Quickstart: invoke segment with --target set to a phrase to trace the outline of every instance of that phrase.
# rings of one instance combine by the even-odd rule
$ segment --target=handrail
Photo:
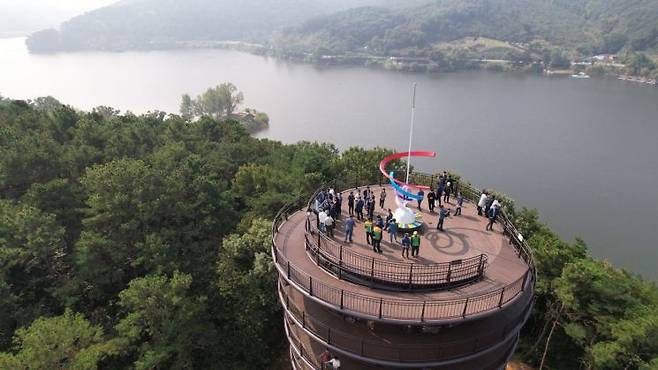
[[[442,322],[478,316],[503,307],[536,282],[536,271],[532,251],[525,240],[521,239],[517,230],[503,210],[501,214],[503,229],[517,252],[517,256],[527,263],[528,269],[522,277],[504,287],[480,295],[448,300],[432,300],[428,301],[380,298],[343,290],[315,280],[281,254],[276,244],[275,237],[281,224],[286,220],[291,210],[300,208],[295,206],[298,201],[283,207],[277,214],[272,224],[272,254],[277,268],[281,276],[309,296],[319,302],[337,309],[351,312],[356,316],[372,319],[403,323],[422,322]],[[475,201],[481,192],[468,184],[461,183],[457,185],[467,200]],[[434,176],[416,172],[411,177],[416,181],[426,181],[431,176],[430,186],[434,180]],[[358,185],[357,177],[352,183],[344,178],[337,178],[333,183],[335,189],[348,187],[337,185],[348,183]],[[310,207],[315,195],[308,204]]]
[[[453,288],[482,278],[488,262],[487,254],[482,254],[468,258],[446,262],[430,264],[407,263],[387,261],[364,255],[346,248],[327,237],[312,226],[310,231],[306,230],[305,241],[306,250],[314,257],[317,264],[340,278],[344,278],[358,282],[365,281],[371,284],[378,284],[379,288],[392,288],[412,290],[416,289]],[[312,224],[307,217],[307,225]],[[313,232],[317,234],[317,239],[313,237]]]
[[[504,341],[508,336],[516,332],[515,327],[526,320],[511,320],[493,330],[478,334],[478,336],[444,342],[391,345],[345,332],[315,318],[295,303],[286,292],[280,281],[279,283],[279,298],[285,309],[286,314],[296,325],[318,337],[326,343],[334,346],[357,356],[384,361],[404,363],[429,363],[438,361],[443,362],[450,361],[451,358],[463,358],[463,356],[472,355]],[[518,313],[518,317],[526,317],[528,307]]]
[[[312,298],[338,310],[349,311],[363,317],[381,320],[401,322],[435,322],[477,316],[486,312],[500,309],[525,290],[528,283],[529,269],[517,280],[506,286],[483,294],[462,298],[443,300],[428,300],[394,299],[377,297],[349,291],[329,285],[315,279],[291,262],[274,247],[272,251],[277,269],[282,277]]]

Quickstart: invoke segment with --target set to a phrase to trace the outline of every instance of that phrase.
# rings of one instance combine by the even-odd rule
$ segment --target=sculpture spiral
[[[421,185],[406,183],[394,178],[394,171],[387,173],[386,168],[387,164],[392,161],[410,156],[419,157],[436,157],[436,153],[428,151],[412,151],[410,152],[402,152],[393,154],[386,157],[380,162],[379,168],[381,173],[388,179],[396,194],[396,203],[398,207],[394,213],[394,216],[401,230],[415,230],[421,227],[423,223],[419,221],[420,216],[406,206],[410,200],[423,200],[424,197],[411,192],[412,189],[427,191],[430,187]]]

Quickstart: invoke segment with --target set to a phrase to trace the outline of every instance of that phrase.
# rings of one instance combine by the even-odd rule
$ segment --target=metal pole
[[[417,84],[414,82],[413,87],[412,107],[411,120],[410,129],[409,142],[408,151],[407,166],[406,179],[406,183],[409,183],[410,169],[411,157],[411,153],[413,134],[414,125],[415,117],[415,108],[416,92],[416,88]]]

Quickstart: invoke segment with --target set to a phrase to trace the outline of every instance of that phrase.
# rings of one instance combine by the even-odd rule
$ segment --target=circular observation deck
[[[473,203],[465,202],[461,215],[446,218],[443,232],[436,229],[438,214],[429,212],[426,200],[420,213],[424,224],[419,256],[411,259],[403,258],[399,242],[389,242],[389,235],[385,231],[381,246],[383,253],[377,253],[366,243],[363,222],[357,221],[352,243],[345,243],[343,222],[347,216],[347,190],[344,194],[342,218],[336,223],[333,238],[326,236],[316,230],[316,216],[301,210],[292,213],[289,217],[276,219],[273,232],[273,254],[282,280],[310,299],[337,312],[358,318],[384,322],[423,325],[462,322],[487,316],[511,304],[532,288],[534,277],[529,256],[512,225],[503,216],[491,232],[486,230],[487,218],[478,216]],[[392,189],[385,185],[387,196],[384,208],[376,207],[375,216],[379,215],[385,219],[387,208],[395,209]],[[382,186],[369,186],[378,199]],[[454,203],[448,203],[446,207],[455,209]],[[415,208],[417,203],[413,202],[409,206]]]

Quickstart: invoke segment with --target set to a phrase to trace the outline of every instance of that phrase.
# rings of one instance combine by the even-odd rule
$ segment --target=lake
[[[300,140],[333,142],[341,149],[356,145],[367,147],[382,146],[406,150],[410,116],[411,84],[417,81],[418,91],[414,147],[419,150],[434,150],[440,154],[435,160],[415,160],[414,165],[425,170],[455,170],[480,187],[493,187],[510,195],[520,205],[539,209],[544,220],[563,237],[572,240],[577,236],[584,238],[594,255],[658,281],[658,244],[654,236],[658,226],[658,132],[658,88],[615,80],[554,78],[533,75],[475,72],[434,75],[403,73],[352,67],[321,68],[314,66],[289,63],[238,52],[221,50],[187,50],[113,53],[92,52],[46,55],[28,55],[22,39],[0,39],[0,92],[3,96],[22,99],[51,95],[68,104],[87,110],[101,104],[139,113],[155,109],[176,113],[182,93],[198,94],[209,87],[228,81],[235,83],[246,97],[244,105],[268,112],[272,127],[258,136],[292,143]]]

